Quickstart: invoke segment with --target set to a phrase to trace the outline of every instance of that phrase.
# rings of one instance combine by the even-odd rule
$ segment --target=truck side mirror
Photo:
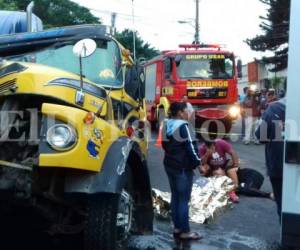
[[[242,76],[242,61],[239,59],[237,62],[237,68],[238,74],[238,78],[242,78],[243,74]]]

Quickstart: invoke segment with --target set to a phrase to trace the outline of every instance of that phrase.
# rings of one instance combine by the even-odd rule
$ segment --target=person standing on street
[[[262,90],[261,88],[261,96],[259,98],[260,107],[260,111],[261,115],[262,115],[266,108],[267,100],[267,91],[264,87]]]
[[[185,102],[187,106],[188,116],[189,114],[188,119],[188,120],[194,127],[195,123],[194,125],[195,118],[194,120],[195,115],[195,111],[191,103],[190,104],[188,98],[185,94],[182,99],[182,102]]]
[[[242,124],[241,135],[241,139],[244,140],[245,134],[245,112],[243,108],[243,105],[247,94],[248,88],[249,87],[244,87],[243,90],[243,94],[240,96],[239,101],[241,109],[241,120]]]
[[[267,95],[266,109],[272,102],[274,102],[278,100],[278,99],[275,94],[275,90],[273,89],[269,89]]]
[[[243,103],[243,107],[245,114],[245,131],[244,144],[249,145],[252,139],[253,140],[255,144],[260,144],[259,143],[254,134],[255,130],[255,127],[259,117],[260,117],[260,107],[258,98],[256,95],[255,91],[254,91],[249,88],[247,91],[247,94]]]
[[[283,154],[284,144],[282,136],[284,130],[285,114],[285,98],[281,99],[281,100],[271,103],[263,114],[262,117],[262,121],[260,125],[255,132],[257,137],[263,143],[265,143],[265,155],[267,171],[268,173],[273,190],[274,196],[277,206],[277,211],[280,218],[281,216],[282,190],[283,168]]]
[[[189,220],[189,208],[188,204],[191,197],[191,194],[193,182],[194,169],[200,166],[201,161],[197,151],[197,146],[189,127],[188,121],[188,111],[186,103],[182,102],[175,102],[171,104],[169,111],[171,117],[165,121],[163,128],[163,137],[162,146],[165,152],[164,161],[165,170],[168,177],[171,191],[171,213],[174,226],[174,237],[183,240],[198,240],[202,237],[198,233],[190,231]]]

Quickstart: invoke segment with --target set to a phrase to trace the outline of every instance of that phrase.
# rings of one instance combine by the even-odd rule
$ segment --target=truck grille
[[[15,92],[17,88],[16,81],[16,79],[12,79],[12,80],[7,81],[1,84],[0,85],[0,94],[3,94],[7,92]]]
[[[187,96],[192,99],[219,99],[226,98],[227,96],[227,88],[198,88],[194,89],[187,89]]]

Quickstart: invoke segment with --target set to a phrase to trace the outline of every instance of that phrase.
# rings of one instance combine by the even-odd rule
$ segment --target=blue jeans
[[[173,222],[175,228],[180,230],[183,232],[190,232],[189,219],[189,208],[188,204],[190,200],[193,182],[193,170],[180,170],[174,169],[167,167],[165,167],[166,172],[168,177],[171,190],[171,213]]]

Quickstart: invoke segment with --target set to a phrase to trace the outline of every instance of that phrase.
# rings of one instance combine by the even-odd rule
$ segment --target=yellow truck
[[[57,28],[33,33],[29,32],[17,34],[0,36],[0,202],[6,206],[30,206],[43,214],[49,225],[48,231],[54,234],[78,234],[84,237],[84,249],[92,250],[121,248],[125,245],[130,233],[147,233],[152,231],[153,214],[150,181],[146,162],[147,148],[144,75],[140,67],[133,62],[128,51],[109,34],[105,26],[97,25],[83,25]]]

